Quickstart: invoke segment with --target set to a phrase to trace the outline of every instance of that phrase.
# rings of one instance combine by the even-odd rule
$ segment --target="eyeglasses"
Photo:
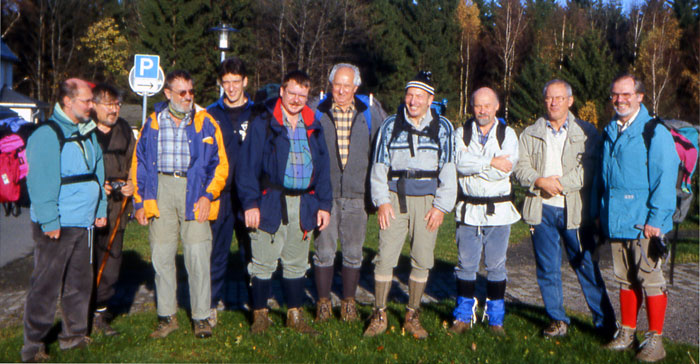
[[[94,103],[95,102],[91,99],[81,99],[77,98],[74,100],[77,100],[89,105]]]
[[[122,102],[118,102],[108,103],[99,102],[98,104],[103,105],[107,108],[121,108],[123,104]]]
[[[545,103],[549,104],[553,102],[551,101],[555,101],[558,104],[563,102],[568,99],[568,96],[548,96],[544,98]]]
[[[612,100],[620,99],[623,100],[627,100],[631,99],[634,94],[632,93],[611,93],[610,98]]]

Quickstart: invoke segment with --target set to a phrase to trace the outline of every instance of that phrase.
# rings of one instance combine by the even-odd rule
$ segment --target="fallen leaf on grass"
[[[442,325],[443,329],[447,329],[448,328],[448,324],[447,321],[443,320]]]
[[[384,348],[384,346],[379,346],[378,348],[377,346],[377,351],[382,351]]]
[[[471,346],[471,350],[474,351],[478,350],[477,349],[477,344],[474,342],[472,342]]]
[[[240,343],[242,339],[242,335],[239,335],[236,337],[235,344],[239,345],[237,344],[241,344]]]

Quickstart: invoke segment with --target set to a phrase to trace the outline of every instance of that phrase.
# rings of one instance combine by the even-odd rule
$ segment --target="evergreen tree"
[[[553,78],[553,71],[545,60],[536,56],[529,59],[523,67],[519,75],[514,84],[514,88],[511,101],[511,112],[509,121],[517,125],[530,125],[543,113],[543,100],[542,91],[545,84]]]
[[[595,102],[598,115],[602,120],[605,106],[609,97],[609,86],[618,71],[618,66],[614,61],[608,45],[600,31],[592,29],[582,35],[578,41],[572,56],[566,59],[560,76],[571,84],[575,98],[574,109],[579,108],[589,100]]]

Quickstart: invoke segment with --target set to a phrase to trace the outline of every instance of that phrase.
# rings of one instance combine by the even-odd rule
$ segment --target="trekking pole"
[[[111,248],[113,244],[116,234],[117,230],[119,229],[120,221],[126,207],[129,197],[123,196],[122,204],[113,229],[110,234],[109,241],[98,272],[96,280],[96,289],[100,284],[102,275],[107,261],[110,255]]]
[[[676,254],[676,248],[678,236],[679,225],[678,223],[674,223],[674,231],[673,238],[671,246],[671,262],[669,278],[670,282],[670,285],[673,285],[673,281],[674,269]]]

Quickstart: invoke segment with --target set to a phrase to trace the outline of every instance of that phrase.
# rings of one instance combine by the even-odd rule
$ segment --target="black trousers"
[[[104,307],[115,293],[115,285],[119,277],[122,260],[122,254],[124,230],[117,230],[114,240],[101,277],[100,285],[96,288],[95,299],[95,308]],[[112,233],[106,228],[96,230],[95,238],[93,266],[96,280],[98,271],[103,262],[109,241],[109,235]]]
[[[32,229],[36,245],[34,253],[34,268],[25,307],[24,320],[24,345],[22,349],[22,359],[27,360],[44,347],[43,341],[53,325],[57,306],[57,300],[61,298],[62,330],[58,337],[60,349],[68,349],[78,344],[87,333],[88,327],[88,311],[93,283],[93,271],[90,261],[90,246],[91,232],[85,228],[61,227],[60,239],[52,240],[45,235],[38,224],[34,223]]]

